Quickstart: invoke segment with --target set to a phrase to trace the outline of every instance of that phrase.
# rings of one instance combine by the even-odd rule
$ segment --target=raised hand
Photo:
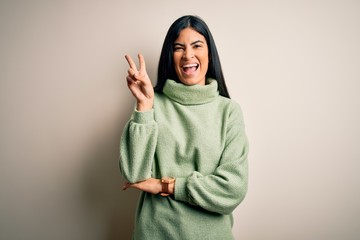
[[[154,92],[153,87],[151,81],[148,76],[146,69],[144,57],[140,54],[138,54],[139,64],[139,71],[136,66],[136,65],[130,56],[126,55],[125,57],[129,65],[128,74],[126,78],[128,87],[137,101],[137,111],[146,111],[152,109],[154,101]]]

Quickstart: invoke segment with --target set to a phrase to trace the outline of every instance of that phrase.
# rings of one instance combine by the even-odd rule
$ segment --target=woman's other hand
[[[153,87],[151,81],[148,76],[146,69],[144,57],[140,54],[138,54],[139,64],[139,71],[136,66],[136,65],[130,56],[126,55],[125,57],[129,65],[128,74],[126,78],[128,87],[137,101],[137,111],[146,111],[152,109],[154,101],[154,92]]]
[[[132,183],[126,182],[123,186],[123,190],[125,190],[129,188],[134,188],[143,191],[153,194],[160,194],[162,191],[162,186],[161,181],[160,179],[150,178],[136,183]],[[168,188],[169,192],[167,193],[171,194],[174,194],[175,184],[174,182],[173,182],[169,184]]]
[[[135,183],[130,183],[126,182],[123,187],[123,190],[125,190],[128,188],[134,188],[153,194],[157,194],[161,193],[162,189],[162,187],[160,179],[151,178]]]

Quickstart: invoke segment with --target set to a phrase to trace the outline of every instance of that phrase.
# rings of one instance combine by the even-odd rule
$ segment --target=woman
[[[244,198],[247,191],[247,165],[248,143],[245,133],[242,113],[239,105],[230,99],[225,83],[215,43],[207,26],[203,20],[194,16],[183,16],[173,23],[167,33],[162,50],[158,70],[158,80],[154,90],[146,71],[144,57],[139,53],[139,70],[130,56],[126,56],[129,66],[127,81],[128,87],[136,99],[136,108],[124,129],[120,145],[120,168],[123,176],[128,181],[123,188],[135,188],[142,191],[136,214],[134,239],[197,239],[233,239],[232,230],[233,219],[232,212]]]

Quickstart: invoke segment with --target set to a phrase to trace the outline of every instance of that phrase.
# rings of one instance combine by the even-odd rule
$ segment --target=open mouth
[[[195,72],[196,72],[197,68],[198,70],[199,64],[195,63],[191,63],[193,64],[186,64],[182,66],[182,68],[183,72],[187,74],[191,74]]]

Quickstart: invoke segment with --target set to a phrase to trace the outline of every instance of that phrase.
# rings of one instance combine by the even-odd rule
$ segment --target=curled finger
[[[128,75],[134,80],[137,80],[137,74],[138,76],[137,71],[134,71],[134,70],[130,68],[128,71]]]
[[[125,182],[122,188],[124,190],[125,190],[130,187],[131,184],[129,182]]]

